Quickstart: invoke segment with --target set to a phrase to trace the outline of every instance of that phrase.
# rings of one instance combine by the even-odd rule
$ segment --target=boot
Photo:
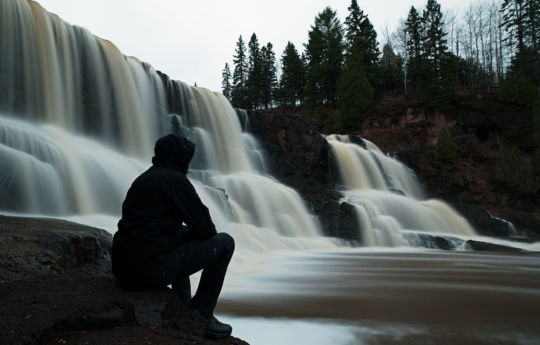
[[[232,327],[228,324],[222,323],[213,316],[211,316],[208,321],[205,331],[205,338],[212,339],[217,339],[224,338],[230,336],[232,331]]]

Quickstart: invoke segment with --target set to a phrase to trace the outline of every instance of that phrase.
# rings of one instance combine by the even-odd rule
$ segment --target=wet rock
[[[516,230],[511,222],[508,221],[501,218],[495,217],[489,212],[482,208],[477,206],[459,203],[454,203],[453,206],[465,217],[478,233],[483,235],[508,238],[517,235]]]
[[[523,252],[524,250],[519,248],[491,243],[473,240],[468,240],[465,244],[467,247],[473,250],[480,251],[490,251],[511,252]]]
[[[251,133],[256,136],[264,148],[268,162],[269,172],[279,180],[284,183],[295,188],[306,198],[305,192],[310,193],[315,189],[321,192],[328,190],[328,177],[327,173],[329,165],[328,160],[329,145],[315,128],[311,122],[295,115],[275,112],[249,111],[249,118]]]
[[[338,199],[332,199],[331,197],[322,203],[318,213],[322,224],[325,231],[325,235],[354,241],[360,244],[362,243],[361,229],[358,228],[358,220],[354,206],[346,202],[342,202]]]
[[[424,233],[415,232],[409,231],[411,232],[404,232],[403,235],[404,237],[410,245],[416,247],[420,247],[432,249],[455,250],[461,248],[465,241],[461,239],[452,236],[442,235],[444,234],[439,235]]]
[[[503,218],[511,222],[515,226],[518,236],[527,238],[533,241],[540,241],[540,219],[539,219],[533,215],[520,212],[513,210],[501,210],[498,215]]]

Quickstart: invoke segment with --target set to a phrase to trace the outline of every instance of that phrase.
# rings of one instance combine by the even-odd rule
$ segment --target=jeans
[[[166,284],[171,284],[173,289],[181,301],[190,308],[198,310],[203,316],[208,317],[212,316],[220,293],[228,266],[234,251],[235,246],[234,239],[226,233],[219,233],[206,240],[202,241],[193,241],[181,243],[179,247],[163,257],[161,268],[164,279]],[[201,270],[202,270],[201,278],[195,295],[191,299],[191,289],[189,276]]]

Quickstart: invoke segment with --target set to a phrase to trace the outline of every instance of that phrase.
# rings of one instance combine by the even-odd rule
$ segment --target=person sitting
[[[165,287],[170,284],[179,298],[188,308],[198,310],[208,321],[205,331],[205,337],[217,339],[229,336],[232,331],[232,326],[219,322],[214,316],[214,311],[235,246],[234,239],[226,233],[217,233],[208,210],[199,197],[194,187],[186,176],[189,164],[195,152],[195,144],[183,137],[171,133],[157,140],[151,167],[135,179],[128,191],[122,206],[122,217],[118,224],[118,231],[114,234],[112,249],[112,272],[123,285],[129,288],[140,289]],[[202,275],[196,292],[192,299],[189,276],[201,270]]]

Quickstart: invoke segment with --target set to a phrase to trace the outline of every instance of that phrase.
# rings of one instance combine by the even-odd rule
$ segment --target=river
[[[235,335],[257,345],[276,344],[506,344],[540,344],[540,253],[517,254],[433,251],[427,250],[365,248],[361,249],[346,249],[339,251],[273,255],[259,272],[233,275],[228,278],[217,309],[223,319],[232,323]]]

